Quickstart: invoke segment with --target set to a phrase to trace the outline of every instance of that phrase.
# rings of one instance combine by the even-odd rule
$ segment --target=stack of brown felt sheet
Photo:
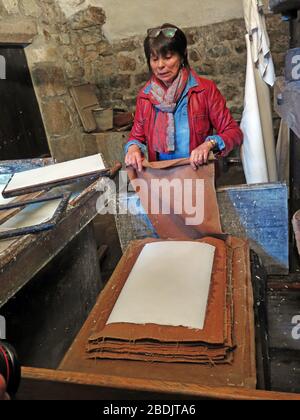
[[[204,364],[222,365],[230,369],[230,377],[235,375],[239,378],[233,382],[241,384],[245,380],[255,382],[254,343],[254,332],[248,249],[247,242],[234,238],[229,238],[225,241],[218,239],[205,237],[196,241],[207,243],[216,247],[212,278],[204,329],[198,330],[179,326],[175,327],[152,324],[143,325],[128,323],[106,324],[110,314],[132,268],[145,244],[159,240],[150,239],[139,241],[134,241],[123,256],[112,277],[101,295],[101,314],[89,339],[87,350],[89,358],[138,360],[142,361],[177,362]]]

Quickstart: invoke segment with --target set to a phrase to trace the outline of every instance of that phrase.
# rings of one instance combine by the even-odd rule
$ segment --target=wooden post
[[[290,198],[290,216],[300,209],[300,145],[300,140],[293,131],[291,131],[290,144]],[[294,19],[290,19],[290,48],[296,48],[300,47],[300,10],[298,10],[297,14]],[[298,259],[295,255],[296,251],[291,254],[291,271],[295,271],[297,267]]]

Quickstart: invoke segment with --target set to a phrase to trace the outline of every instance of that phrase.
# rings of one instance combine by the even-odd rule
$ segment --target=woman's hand
[[[142,171],[142,161],[143,159],[142,154],[140,148],[136,145],[131,145],[129,148],[127,153],[125,157],[125,162],[126,166],[131,166],[140,172]]]
[[[210,152],[214,147],[214,146],[211,141],[207,141],[202,144],[192,151],[190,158],[190,163],[193,169],[197,171],[197,167],[207,163],[209,154]]]
[[[0,375],[0,401],[3,400],[8,400],[10,399],[7,393],[6,392],[6,384],[4,379],[2,375]]]

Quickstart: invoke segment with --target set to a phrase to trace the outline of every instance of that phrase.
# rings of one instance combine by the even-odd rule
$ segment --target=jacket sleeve
[[[128,139],[127,144],[134,141],[134,143],[138,142],[141,143],[141,150],[145,149],[146,144],[146,140],[144,127],[143,108],[142,103],[143,99],[138,96],[136,106],[135,116],[134,119],[134,123]]]
[[[226,101],[218,89],[213,81],[209,89],[208,98],[209,117],[212,124],[216,131],[216,134],[221,137],[224,142],[225,146],[221,153],[221,156],[225,156],[233,149],[241,145],[243,140],[243,134],[237,122],[233,118],[229,110],[226,105]]]

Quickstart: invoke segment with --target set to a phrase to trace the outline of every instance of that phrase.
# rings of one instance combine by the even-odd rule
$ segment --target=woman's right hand
[[[140,148],[136,145],[131,145],[128,149],[128,151],[125,157],[125,162],[126,166],[131,166],[141,173],[142,170],[142,161],[143,159],[142,154]]]

